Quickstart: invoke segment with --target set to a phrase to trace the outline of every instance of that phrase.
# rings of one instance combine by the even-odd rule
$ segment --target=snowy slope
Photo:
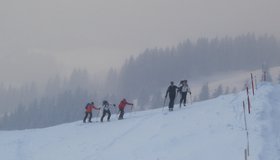
[[[43,129],[37,129],[18,131],[0,131],[0,156],[1,160],[110,160],[116,159],[133,160],[230,160],[240,160],[244,159],[244,150],[247,146],[246,136],[246,132],[244,128],[244,122],[242,102],[246,97],[246,93],[242,92],[237,94],[223,96],[210,100],[189,105],[179,110],[177,105],[174,112],[167,112],[166,107],[163,113],[161,109],[125,114],[125,119],[120,121],[116,120],[116,115],[112,115],[112,121],[102,123],[98,122],[91,124],[84,124],[80,122],[76,122]],[[251,96],[252,104],[252,113],[247,117],[250,145],[250,154],[249,159],[260,160],[280,160],[280,129],[279,125],[280,113],[280,86],[273,86],[270,84],[262,84],[258,89],[254,97]]]

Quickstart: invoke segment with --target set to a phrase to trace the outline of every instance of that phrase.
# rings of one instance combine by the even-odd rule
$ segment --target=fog
[[[231,1],[227,0],[147,0],[137,0],[133,1],[127,0],[85,0],[81,1],[75,0],[2,0],[0,3],[0,19],[1,23],[0,28],[0,68],[1,82],[17,84],[23,82],[34,81],[41,82],[49,76],[57,74],[68,74],[75,68],[85,68],[91,73],[98,74],[102,73],[110,68],[119,68],[129,56],[140,54],[147,48],[161,47],[162,48],[175,45],[180,42],[186,39],[190,39],[194,41],[200,37],[215,37],[234,36],[246,33],[265,34],[269,34],[280,37],[280,26],[279,11],[280,1],[276,0],[250,0],[246,1],[240,0]]]
[[[259,69],[264,60],[271,66],[279,66],[280,37],[279,0],[233,0],[140,0],[42,0],[0,0],[0,129],[7,128],[12,129],[42,127],[72,121],[80,119],[85,103],[94,100],[98,105],[105,99],[117,104],[121,98],[125,97],[136,102],[136,110],[148,109],[162,105],[162,92],[171,80],[178,81],[185,77],[192,84],[204,75],[212,76],[216,74],[236,72],[240,70],[254,70]],[[201,100],[232,92],[237,89],[222,87],[223,92],[210,94],[206,97],[194,97],[195,100]],[[16,123],[21,118],[23,124]],[[55,113],[64,113],[62,116]],[[48,119],[51,114],[52,120]],[[251,62],[247,63],[249,57]]]

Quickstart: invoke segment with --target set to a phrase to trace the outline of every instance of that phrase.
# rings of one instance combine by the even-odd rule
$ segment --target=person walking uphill
[[[101,122],[103,122],[103,118],[108,114],[107,121],[110,121],[111,114],[110,109],[111,108],[109,108],[111,104],[109,104],[109,102],[105,100],[103,102],[103,113],[101,118]],[[115,107],[116,105],[115,104],[111,105]]]
[[[179,88],[175,85],[174,84],[173,80],[172,82],[171,80],[170,85],[167,90],[166,93],[165,98],[166,100],[168,93],[169,95],[169,111],[173,111],[175,98],[176,96],[176,90]]]
[[[91,119],[92,117],[92,110],[94,109],[99,110],[101,109],[94,106],[94,102],[90,102],[92,103],[88,103],[85,108],[86,109],[85,116],[83,120],[84,123],[86,123],[86,120],[89,115],[89,121],[88,122],[92,123]]]
[[[186,106],[186,102],[187,94],[188,92],[191,96],[191,92],[189,87],[187,83],[187,80],[182,80],[180,83],[181,85],[178,90],[178,92],[182,93],[181,94],[180,103],[180,108],[183,101],[184,106]]]
[[[125,98],[120,102],[120,103],[118,107],[119,107],[120,114],[118,119],[120,120],[123,119],[124,113],[124,109],[126,105],[132,105],[133,107],[133,103],[131,103],[127,102]]]

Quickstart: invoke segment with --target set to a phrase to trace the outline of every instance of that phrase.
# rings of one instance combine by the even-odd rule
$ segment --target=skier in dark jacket
[[[110,121],[111,114],[110,110],[110,106],[114,106],[115,108],[115,104],[111,105],[111,103],[110,105],[108,101],[104,100],[103,103],[103,113],[101,118],[101,122],[103,122],[103,118],[108,114],[107,121]]]
[[[90,102],[92,103],[88,103],[85,108],[86,109],[85,116],[83,120],[84,123],[86,123],[86,120],[89,114],[89,121],[88,122],[92,123],[91,119],[92,117],[92,110],[94,109],[99,110],[101,109],[94,106],[94,102]]]
[[[133,107],[133,103],[131,103],[127,102],[125,98],[120,102],[120,103],[118,107],[119,107],[120,114],[118,119],[120,120],[123,119],[124,113],[124,109],[126,105],[132,105]]]
[[[182,101],[185,107],[186,105],[186,103],[187,93],[191,94],[190,88],[189,87],[187,83],[187,80],[182,80],[180,83],[181,85],[178,90],[178,93],[179,91],[181,95],[180,102],[180,108],[182,103]]]
[[[166,93],[165,98],[166,100],[168,93],[169,95],[169,100],[170,98],[169,105],[169,111],[173,111],[175,98],[176,96],[176,91],[178,88],[176,85],[175,86],[173,81],[171,81],[170,85],[167,90]]]

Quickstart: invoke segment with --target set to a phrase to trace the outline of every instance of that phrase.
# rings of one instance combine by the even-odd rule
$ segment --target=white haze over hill
[[[200,92],[201,88],[202,85],[208,83],[210,95],[211,94],[217,89],[219,85],[223,86],[224,89],[228,88],[231,90],[236,89],[236,91],[240,91],[245,88],[244,87],[246,83],[250,84],[251,80],[251,76],[250,73],[254,74],[253,75],[254,81],[258,83],[262,81],[262,74],[263,74],[261,69],[257,70],[253,70],[249,71],[245,70],[226,73],[217,74],[209,77],[203,77],[203,76],[197,79],[193,80],[194,79],[189,79],[189,84],[191,88],[193,96],[197,96]],[[272,82],[275,83],[279,83],[280,67],[272,67],[268,70],[272,78]]]
[[[242,34],[253,33],[260,35],[266,34],[275,36],[276,38],[280,38],[279,28],[280,28],[278,0],[263,0],[249,1],[237,0],[233,1],[215,0],[136,0],[132,1],[126,0],[113,0],[99,1],[85,0],[81,1],[73,0],[13,0],[5,1],[0,1],[0,18],[1,22],[0,31],[0,68],[1,81],[14,84],[21,83],[28,81],[38,81],[40,82],[54,74],[68,74],[75,68],[84,68],[93,73],[101,73],[110,68],[119,68],[131,55],[134,56],[140,54],[147,48],[152,48],[157,47],[162,48],[174,46],[187,39],[194,41],[202,37],[212,38],[230,36],[234,37]]]
[[[88,159],[97,160],[108,160],[121,159],[138,160],[142,159],[149,160],[184,160],[188,159],[193,160],[231,160],[244,159],[244,149],[248,148],[247,144],[242,105],[242,101],[246,99],[246,91],[240,93],[221,96],[216,99],[190,104],[180,109],[177,104],[174,112],[168,112],[166,108],[146,111],[129,113],[125,114],[125,119],[120,121],[116,120],[116,115],[112,115],[112,121],[103,123],[97,122],[90,124],[84,124],[80,121],[42,129],[35,129],[19,131],[0,131],[0,155],[1,159],[10,160],[59,160],[63,159],[72,160],[84,160]],[[250,94],[252,105],[251,115],[246,112],[249,136],[249,160],[278,160],[280,157],[280,130],[279,123],[280,111],[278,106],[280,106],[280,86],[266,83],[259,85],[254,97]]]

